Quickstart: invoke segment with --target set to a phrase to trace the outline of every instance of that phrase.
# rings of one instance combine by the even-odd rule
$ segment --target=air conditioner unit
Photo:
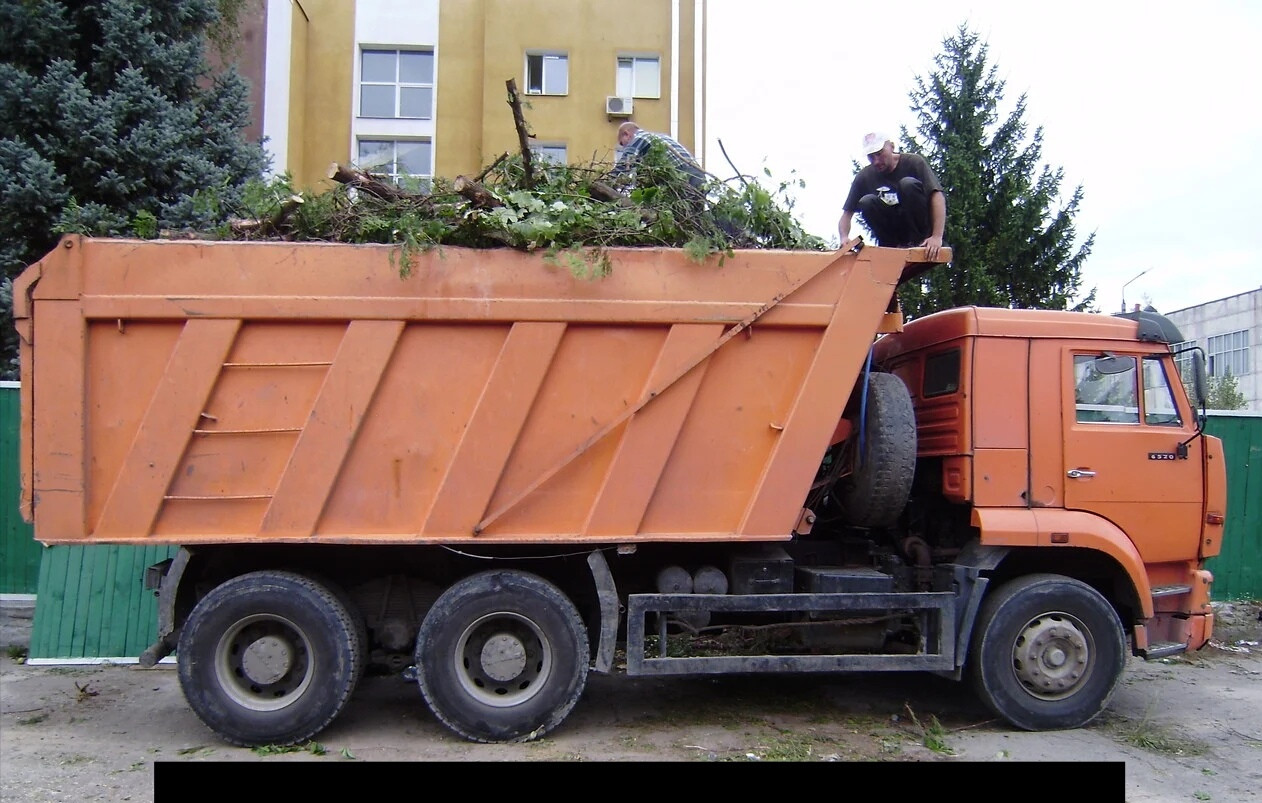
[[[608,96],[606,100],[606,113],[610,116],[629,116],[632,114],[633,102],[631,97]]]

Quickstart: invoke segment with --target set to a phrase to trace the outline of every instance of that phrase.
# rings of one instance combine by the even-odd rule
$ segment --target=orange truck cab
[[[1078,728],[1105,710],[1130,654],[1151,658],[1201,647],[1213,631],[1207,559],[1219,551],[1226,500],[1222,443],[1204,434],[1175,364],[1188,356],[1199,389],[1199,352],[1174,353],[1182,339],[1163,317],[961,308],[905,323],[892,302],[899,282],[928,268],[924,251],[847,245],[837,252],[745,251],[699,263],[672,249],[607,249],[609,276],[581,280],[541,254],[448,248],[422,254],[402,276],[389,246],[275,242],[146,241],[68,236],[15,282],[14,307],[21,352],[23,512],[44,544],[178,545],[177,556],[147,569],[144,580],[159,600],[158,631],[142,665],[174,653],[188,705],[220,738],[237,745],[302,743],[339,716],[368,666],[415,680],[424,702],[453,733],[480,742],[526,741],[558,728],[581,698],[590,671],[610,673],[622,648],[627,675],[892,671],[966,678],[987,705],[1018,729]]]

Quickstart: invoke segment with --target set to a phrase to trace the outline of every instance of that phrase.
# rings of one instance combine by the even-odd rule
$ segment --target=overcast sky
[[[708,11],[707,139],[704,154],[706,169],[723,179],[736,174],[717,146],[719,139],[737,169],[746,174],[772,173],[769,189],[794,172],[807,186],[796,191],[795,215],[810,232],[833,241],[864,132],[882,128],[896,137],[900,124],[915,129],[909,98],[917,76],[928,77],[944,42],[964,22],[989,45],[988,62],[1006,84],[1000,115],[1005,118],[1022,92],[1028,97],[1025,118],[1030,132],[1042,125],[1044,161],[1064,170],[1063,196],[1081,183],[1085,195],[1075,222],[1080,241],[1095,231],[1095,245],[1083,268],[1084,289],[1096,288],[1098,309],[1115,313],[1125,303],[1150,303],[1163,313],[1260,288],[1262,277],[1262,1],[1205,0],[1195,3],[1063,0],[1055,4],[999,0],[913,0],[873,6],[821,0],[709,0]]]

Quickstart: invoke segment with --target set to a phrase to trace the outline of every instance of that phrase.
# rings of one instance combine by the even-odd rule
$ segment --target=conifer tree
[[[996,67],[987,64],[988,48],[967,25],[961,25],[933,61],[936,68],[927,78],[917,76],[910,107],[917,119],[914,134],[901,127],[902,150],[921,154],[931,163],[945,191],[948,206],[943,242],[953,249],[951,265],[938,267],[899,288],[900,300],[908,317],[919,317],[935,311],[961,305],[1088,310],[1094,305],[1095,288],[1075,303],[1081,289],[1080,269],[1092,249],[1094,233],[1075,249],[1076,232],[1073,220],[1084,194],[1080,184],[1062,203],[1060,192],[1064,170],[1042,164],[1042,126],[1027,139],[1026,96],[1021,94],[1008,117],[1000,118],[1005,83],[996,77]]]
[[[221,20],[216,0],[0,0],[0,229],[6,233],[0,240],[0,302],[3,306],[0,376],[16,378],[16,336],[13,330],[10,281],[30,263],[45,255],[64,231],[113,236],[163,228],[209,229],[223,220],[247,180],[259,176],[268,163],[260,143],[247,143],[240,132],[248,122],[248,87],[232,68],[212,73],[204,57],[206,38]]]

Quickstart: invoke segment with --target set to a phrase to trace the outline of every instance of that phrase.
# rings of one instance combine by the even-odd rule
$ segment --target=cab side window
[[[1104,355],[1074,355],[1076,421],[1083,423],[1139,424],[1139,405],[1136,361],[1134,357],[1120,357]]]
[[[1182,421],[1174,397],[1160,358],[1146,357],[1143,361],[1144,422],[1149,425],[1168,426],[1182,426]]]

